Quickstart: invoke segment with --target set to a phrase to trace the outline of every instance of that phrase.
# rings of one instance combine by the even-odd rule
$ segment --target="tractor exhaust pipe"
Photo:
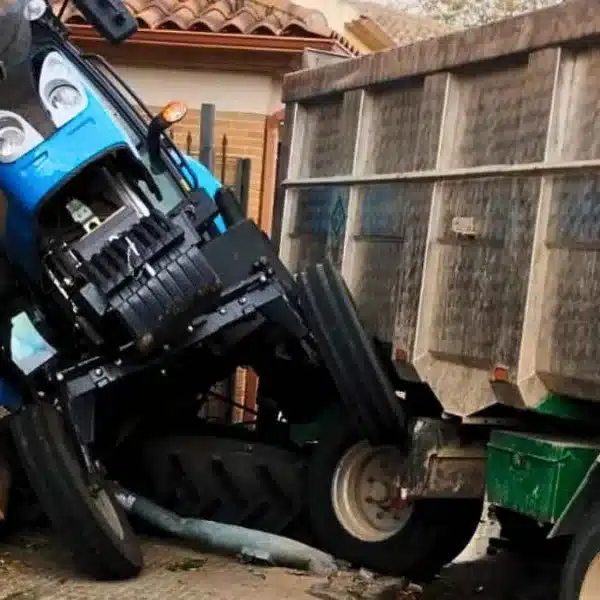
[[[309,571],[321,575],[330,575],[338,570],[338,566],[333,556],[301,543],[281,536],[237,526],[207,520],[181,517],[145,498],[122,488],[117,488],[116,498],[126,511],[139,517],[159,528],[178,537],[199,542],[218,552],[257,559],[279,566]]]

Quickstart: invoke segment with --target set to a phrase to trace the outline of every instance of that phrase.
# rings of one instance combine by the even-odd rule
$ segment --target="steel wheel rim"
[[[600,589],[600,552],[590,564],[585,574],[579,595],[579,600],[597,600]]]
[[[339,523],[352,536],[365,542],[377,543],[390,539],[404,528],[413,511],[412,505],[408,504],[399,509],[394,507],[393,500],[400,493],[394,482],[400,472],[404,459],[400,450],[392,446],[382,446],[372,447],[365,441],[353,446],[343,455],[336,467],[331,486],[331,497],[334,511]]]
[[[92,499],[94,504],[110,528],[120,540],[123,540],[125,536],[125,532],[122,524],[114,504],[106,490],[102,489],[92,494]]]

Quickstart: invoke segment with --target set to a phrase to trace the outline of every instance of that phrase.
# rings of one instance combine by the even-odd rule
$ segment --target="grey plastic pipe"
[[[145,498],[122,488],[117,488],[116,498],[126,511],[143,519],[157,527],[178,537],[200,542],[217,551],[259,559],[275,565],[297,569],[307,570],[322,575],[329,575],[339,569],[333,556],[305,544],[281,536],[237,526],[202,519],[184,518],[164,508]]]

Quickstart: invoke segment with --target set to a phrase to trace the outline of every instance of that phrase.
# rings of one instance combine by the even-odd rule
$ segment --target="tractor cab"
[[[77,327],[77,335],[93,345],[120,347],[132,343],[139,349],[149,349],[185,332],[191,318],[214,310],[223,287],[219,277],[203,255],[202,246],[225,231],[235,201],[203,165],[181,153],[166,134],[167,129],[185,117],[188,108],[182,102],[172,102],[154,116],[103,58],[84,54],[68,42],[64,28],[45,2],[32,0],[23,9],[31,29],[26,51],[21,49],[16,60],[5,64],[5,76],[0,83],[0,187],[3,204],[0,243],[9,259],[43,292],[38,301],[47,305],[46,314],[61,313],[56,321],[63,336],[65,323]],[[120,40],[128,30],[121,23],[116,32],[104,27],[110,40]],[[90,17],[89,5],[77,6]]]

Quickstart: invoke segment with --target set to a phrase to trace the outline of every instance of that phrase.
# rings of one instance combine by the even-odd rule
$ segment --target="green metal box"
[[[558,519],[574,494],[600,451],[600,442],[593,442],[513,432],[497,431],[492,433],[488,448],[487,471],[487,490],[490,503],[504,507],[534,518],[542,522],[553,523]]]

